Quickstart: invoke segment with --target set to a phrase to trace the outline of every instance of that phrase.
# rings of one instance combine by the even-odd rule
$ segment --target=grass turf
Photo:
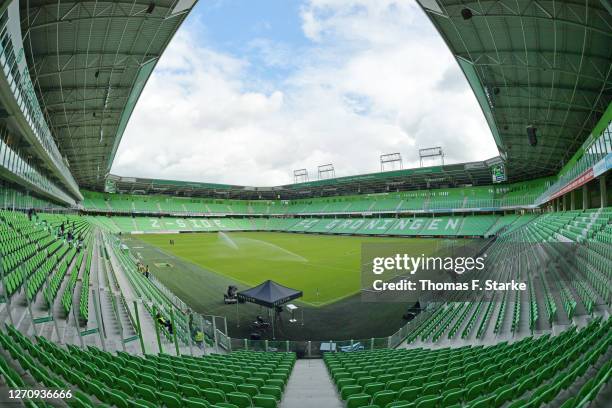
[[[422,242],[423,248],[430,248],[431,240],[414,238],[396,238],[362,237],[298,234],[267,232],[233,232],[227,233],[182,234],[154,234],[140,235],[139,239],[170,254],[193,263],[207,270],[250,286],[259,284],[267,279],[271,279],[283,285],[302,290],[304,295],[301,301],[314,306],[323,306],[359,292],[361,282],[360,275],[360,260],[361,244],[365,242],[406,242],[408,239],[413,249]],[[193,284],[195,280],[181,275],[183,271],[172,270],[175,279],[189,279],[190,284],[185,290],[197,294],[203,288]],[[175,241],[175,245],[169,245],[171,239]],[[206,281],[201,281],[202,286],[206,286]]]

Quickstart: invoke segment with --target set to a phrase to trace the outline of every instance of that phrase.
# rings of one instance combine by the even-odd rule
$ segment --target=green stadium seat
[[[410,401],[416,399],[421,393],[423,389],[422,387],[413,386],[409,386],[401,389],[399,392],[398,399],[403,400]]]
[[[395,401],[389,404],[388,404],[386,408],[415,408],[415,406],[414,402],[399,400],[400,401]]]
[[[144,384],[137,384],[133,387],[135,391],[139,397],[150,402],[154,403],[158,400],[155,388],[148,386]]]
[[[119,408],[129,408],[130,404],[130,402],[129,404],[130,399],[128,395],[118,390],[117,390],[109,392],[110,393],[108,397],[110,401],[114,405]]]
[[[219,381],[215,383],[215,387],[221,390],[227,394],[228,393],[237,391],[236,385],[234,383],[227,381]]]
[[[217,403],[226,401],[225,394],[223,391],[216,389],[208,388],[210,389],[206,389],[202,390],[202,395],[206,400],[212,404],[216,404]]]
[[[381,406],[385,406],[392,402],[397,396],[397,392],[396,391],[386,390],[382,390],[375,393],[372,399],[372,404],[374,405]]]
[[[276,398],[265,395],[257,395],[252,398],[253,403],[256,407],[265,408],[276,408],[277,406]]]
[[[444,407],[450,407],[462,401],[464,393],[464,391],[462,388],[458,388],[450,389],[444,388],[445,390],[442,395],[442,399],[441,406]]]
[[[442,399],[442,396],[436,396],[426,395],[415,400],[415,407],[418,408],[433,408],[437,407],[437,406]]]
[[[423,388],[422,394],[425,395],[431,395],[440,394],[443,389],[444,385],[444,382],[438,381],[440,382],[431,382],[425,385]]]
[[[197,398],[201,397],[200,391],[198,387],[190,384],[181,383],[183,384],[179,384],[179,390],[182,395],[186,397],[193,397]]]
[[[360,394],[362,391],[363,387],[359,385],[347,385],[343,387],[342,386],[341,392],[340,394],[342,399],[345,400],[349,398],[349,397],[353,395]]]
[[[189,397],[187,398],[183,398],[182,402],[185,407],[190,408],[210,408],[211,404],[206,400],[201,398]]]
[[[374,382],[364,385],[362,393],[368,394],[372,396],[376,393],[385,389],[385,384],[381,382]]]
[[[158,407],[158,404],[153,403],[149,401],[140,399],[141,400],[131,400],[130,405],[139,408],[154,408]]]
[[[162,401],[167,408],[180,408],[182,405],[182,397],[177,393],[166,391],[158,391],[157,394],[160,401]]]
[[[365,394],[355,394],[348,397],[348,398],[346,402],[346,407],[349,408],[361,408],[366,406],[369,405],[371,398],[369,395]]]
[[[274,397],[278,401],[280,401],[282,393],[281,389],[278,387],[269,385],[265,385],[265,386],[259,388],[259,390],[260,394],[267,395]]]
[[[403,380],[399,379],[400,380],[392,380],[386,383],[386,389],[394,391],[399,391],[404,387],[407,385],[407,380]]]
[[[244,408],[251,407],[252,404],[250,396],[248,394],[239,392],[230,392],[232,393],[227,393],[226,396],[229,402],[239,407],[240,408]]]

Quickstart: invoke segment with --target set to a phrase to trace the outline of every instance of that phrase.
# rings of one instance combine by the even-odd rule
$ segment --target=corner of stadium
[[[173,180],[110,174],[116,153],[135,106],[162,55],[198,0],[4,0],[0,10],[0,407],[325,408],[610,407],[612,362],[612,173],[612,3],[608,0],[417,0],[419,7],[446,44],[477,99],[499,154],[483,161],[384,170],[384,164],[401,160],[398,153],[380,156],[381,172],[336,177],[332,165],[320,166],[316,181],[296,169],[294,184],[254,186]],[[400,252],[412,254],[416,261],[486,259],[487,267],[464,273],[454,265],[433,288],[405,294],[410,272],[401,273]],[[448,293],[475,278],[497,283],[494,290]],[[416,145],[424,157],[442,157],[440,149]],[[372,267],[396,259],[394,276]]]

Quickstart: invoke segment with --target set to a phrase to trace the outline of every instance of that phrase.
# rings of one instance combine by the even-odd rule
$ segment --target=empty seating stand
[[[348,408],[369,407],[373,406],[390,408],[463,407],[539,407],[554,400],[565,407],[579,407],[585,400],[593,399],[612,374],[612,363],[603,357],[609,350],[612,339],[612,319],[605,321],[596,319],[582,329],[571,328],[557,336],[546,335],[538,338],[529,337],[510,344],[504,342],[491,346],[470,346],[455,348],[427,349],[423,348],[390,350],[360,351],[348,353],[326,353],[324,359],[338,392]],[[555,398],[574,384],[583,384],[579,394],[565,402]],[[597,375],[588,379],[584,374],[592,367],[597,367]]]
[[[466,187],[373,194],[287,200],[242,200],[178,197],[159,195],[108,194],[84,191],[85,198],[83,204],[85,210],[94,213],[102,213],[106,212],[126,214],[135,213],[182,215],[279,215],[283,214],[304,215],[329,214],[390,213],[416,211],[427,211],[461,209],[487,209],[514,206],[531,205],[544,190],[545,180],[530,181],[501,186]]]
[[[0,211],[0,255],[2,259],[3,272],[5,276],[6,293],[10,296],[25,287],[27,299],[32,300],[39,294],[48,276],[50,281],[44,292],[45,297],[49,303],[56,297],[60,284],[71,266],[77,252],[88,245],[91,231],[89,223],[83,217],[42,214],[31,220],[25,214],[17,212]],[[74,237],[72,241],[67,240],[68,231]],[[60,235],[60,227],[64,223],[64,235]],[[82,242],[80,248],[76,242]]]
[[[500,228],[514,222],[518,217],[512,216],[462,216],[440,217],[409,217],[397,218],[383,217],[331,218],[305,217],[285,218],[270,217],[246,218],[231,217],[217,218],[197,218],[137,216],[133,217],[119,216],[87,216],[89,222],[113,233],[147,233],[188,231],[203,232],[232,231],[267,231],[320,233],[366,235],[421,236],[485,236],[492,226],[500,221]],[[504,222],[505,217],[510,219]]]
[[[73,389],[74,398],[67,400],[68,405],[75,407],[111,406],[120,408],[143,407],[158,407],[177,408],[181,407],[246,408],[252,407],[273,408],[278,406],[296,358],[294,353],[274,353],[243,351],[222,355],[210,355],[203,357],[156,355],[137,356],[121,352],[114,354],[92,347],[83,349],[72,346],[65,348],[40,337],[33,340],[23,335],[11,326],[7,326],[7,333],[0,332],[0,347],[10,356],[44,388]],[[0,365],[0,371],[7,382],[18,382],[19,378],[6,362]]]

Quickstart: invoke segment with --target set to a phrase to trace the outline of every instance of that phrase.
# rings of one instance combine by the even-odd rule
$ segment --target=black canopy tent
[[[282,305],[292,300],[303,296],[303,292],[281,285],[271,280],[268,280],[257,286],[237,293],[239,301],[254,303],[270,308]]]
[[[237,293],[239,303],[244,302],[254,303],[271,309],[274,311],[274,316],[276,316],[276,307],[278,307],[303,296],[303,292],[301,291],[286,287],[271,280],[268,280],[255,287]],[[273,336],[274,338],[274,319],[272,319],[272,324]]]

